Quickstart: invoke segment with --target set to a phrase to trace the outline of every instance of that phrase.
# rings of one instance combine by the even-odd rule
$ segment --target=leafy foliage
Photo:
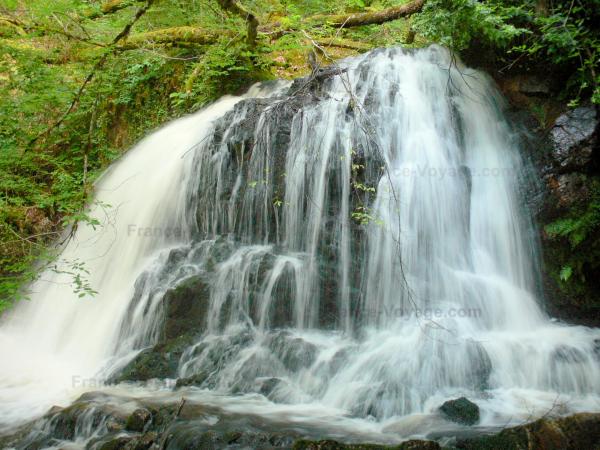
[[[484,44],[496,49],[501,54],[512,55],[512,61],[509,66],[524,58],[534,64],[552,64],[556,70],[565,69],[575,72],[568,82],[574,106],[582,96],[590,96],[595,103],[600,103],[600,75],[597,71],[600,54],[600,32],[596,24],[600,19],[600,13],[596,0],[581,0],[555,1],[550,8],[544,0],[519,2],[508,0],[475,1],[471,0],[432,0],[427,2],[423,11],[415,21],[415,28],[428,38],[459,51],[475,44]]]
[[[600,234],[600,182],[596,180],[591,183],[592,192],[589,199],[571,210],[568,216],[560,218],[544,227],[547,234],[551,239],[567,239],[572,251],[560,261],[562,265],[557,277],[563,282],[567,282],[575,276],[579,282],[584,282],[586,278],[586,273],[594,272],[600,263],[600,251],[597,247]]]

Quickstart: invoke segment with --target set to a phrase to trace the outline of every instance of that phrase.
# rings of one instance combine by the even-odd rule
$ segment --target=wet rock
[[[479,407],[474,403],[464,397],[447,401],[439,408],[442,413],[448,420],[465,425],[473,425],[479,421]]]
[[[240,393],[254,391],[256,387],[256,380],[273,375],[284,374],[285,370],[281,362],[270,353],[264,349],[260,349],[245,359],[238,368],[234,377],[229,387],[232,393]]]
[[[147,450],[154,449],[158,450],[160,448],[157,444],[159,436],[157,432],[150,432],[142,435],[134,436],[120,436],[109,440],[100,445],[99,450]]]
[[[310,367],[315,361],[317,354],[317,349],[315,345],[305,341],[299,337],[295,337],[290,333],[283,330],[272,335],[269,339],[267,345],[274,355],[276,355],[286,368],[292,372],[296,372],[302,368]]]
[[[397,386],[394,386],[394,383],[384,383],[379,385],[374,385],[369,388],[362,391],[358,397],[350,412],[353,417],[382,419],[384,415],[384,411],[382,409],[382,403],[388,391],[397,392]]]
[[[346,69],[341,69],[337,67],[324,67],[318,69],[310,75],[302,78],[295,79],[289,89],[289,94],[296,96],[299,94],[308,93],[320,96],[326,95],[325,88],[331,80],[333,78],[341,75],[346,72]]]
[[[233,335],[222,336],[218,339],[209,342],[203,341],[194,346],[187,355],[188,361],[194,361],[195,371],[189,370],[184,378],[180,378],[177,382],[176,387],[191,386],[191,385],[209,388],[215,388],[220,379],[220,369],[238,357],[241,350],[249,346],[253,341],[253,335],[247,331],[243,331]]]
[[[124,422],[122,417],[108,405],[102,405],[92,401],[79,401],[68,407],[53,413],[51,412],[40,420],[47,423],[45,429],[51,438],[71,440],[84,429],[98,430],[98,432],[102,432],[107,429],[106,424],[111,423],[123,426]]]
[[[153,349],[148,349],[143,351],[123,369],[119,375],[111,380],[117,383],[125,381],[145,381],[157,378],[171,378],[175,375],[176,367],[174,368],[167,357]]]
[[[486,390],[489,386],[489,379],[492,369],[492,364],[490,358],[485,349],[479,342],[468,342],[467,350],[470,360],[470,370],[468,374],[469,385],[476,390]]]
[[[188,333],[199,333],[203,330],[203,325],[206,319],[209,302],[209,291],[208,287],[201,277],[195,276],[184,281],[175,288],[167,291],[163,299],[163,303],[165,308],[165,318],[163,340],[168,340],[178,338]]]
[[[259,393],[260,393],[268,398],[271,398],[274,391],[280,386],[283,381],[282,379],[275,377],[271,377],[262,381],[260,385]]]
[[[99,450],[124,450],[129,442],[132,441],[133,438],[126,436],[122,436],[110,440],[101,444],[99,447]]]
[[[47,414],[28,425],[6,441],[0,440],[0,448],[37,449],[41,449],[58,446],[63,441],[73,441],[88,437],[92,435],[101,436],[107,434],[109,424],[113,424],[115,428],[124,428],[125,416],[110,405],[99,402],[105,396],[101,395],[96,396],[92,393],[87,393],[67,408],[55,407],[51,408]],[[11,445],[3,445],[8,441]]]
[[[127,419],[126,425],[126,429],[130,431],[140,432],[144,431],[147,424],[151,421],[152,417],[151,412],[144,408],[139,408],[134,411]]]
[[[493,450],[497,449],[508,450],[534,449],[539,450],[571,450],[594,449],[599,448],[600,442],[600,414],[579,413],[565,418],[555,419],[541,419],[532,423],[504,430],[496,435],[460,440],[455,444],[456,448],[466,450]]]
[[[124,425],[122,421],[116,420],[113,418],[109,418],[106,423],[106,427],[107,431],[112,433],[114,432],[118,432],[124,429]]]
[[[166,438],[162,448],[166,450],[179,450],[184,448],[189,450],[226,449],[259,449],[290,448],[297,437],[293,432],[286,433],[270,431],[263,431],[254,427],[244,419],[233,419],[233,422],[211,426],[202,421],[193,421],[182,423],[174,423],[166,432]]]
[[[135,438],[131,440],[125,445],[124,450],[143,450],[158,449],[159,447],[155,444],[158,440],[159,435],[155,432],[150,432]]]
[[[330,361],[329,368],[330,372],[329,372],[332,376],[342,369],[342,368],[347,362],[353,350],[357,350],[351,346],[350,348],[343,348],[337,351],[333,356]]]
[[[203,386],[210,376],[210,372],[206,370],[201,370],[201,371],[191,376],[177,379],[175,387],[180,388],[188,386]]]
[[[551,131],[552,140],[554,144],[552,154],[555,162],[559,168],[563,170],[568,169],[572,170],[579,169],[583,169],[590,161],[593,151],[598,145],[598,120],[596,109],[592,106],[583,106],[567,112],[559,117]]]
[[[161,342],[150,349],[147,349],[138,354],[120,373],[110,379],[109,382],[119,383],[125,381],[146,381],[154,379],[171,379],[176,378],[178,365],[181,356],[184,351],[193,341],[193,335],[184,335],[176,339]]]
[[[587,356],[582,350],[564,345],[554,351],[551,357],[552,362],[555,363],[575,364],[584,362],[587,360]]]
[[[346,444],[330,440],[313,441],[305,440],[301,440],[294,443],[293,450],[440,450],[441,448],[439,444],[433,441],[415,440],[407,441],[395,446],[387,446],[372,444]]]
[[[109,382],[138,381],[145,381],[153,379],[175,378],[180,357],[185,349],[193,342],[194,337],[202,332],[206,318],[209,301],[209,288],[201,276],[193,276],[183,281],[177,286],[167,291],[162,299],[163,313],[163,321],[160,333],[161,339],[154,347],[142,351],[117,374],[112,376]]]

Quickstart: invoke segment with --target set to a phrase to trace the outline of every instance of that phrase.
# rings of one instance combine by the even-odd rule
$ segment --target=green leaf
[[[565,282],[569,280],[572,275],[573,270],[571,266],[566,265],[561,268],[559,276],[561,280]]]

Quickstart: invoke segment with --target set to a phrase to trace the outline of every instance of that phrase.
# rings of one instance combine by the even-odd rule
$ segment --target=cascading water
[[[434,47],[414,52],[392,49],[372,52],[308,79],[252,91],[243,98],[226,98],[199,113],[169,125],[142,142],[100,179],[93,215],[106,214],[103,228],[80,227],[61,258],[86,262],[97,297],[79,301],[59,274],[44,276],[32,301],[19,305],[0,331],[0,420],[6,427],[41,414],[54,403],[66,403],[87,388],[73,388],[73,377],[107,380],[125,366],[140,350],[161,340],[165,293],[193,281],[195,301],[203,310],[203,319],[196,324],[194,336],[178,361],[179,385],[212,404],[269,416],[278,415],[325,430],[360,428],[374,436],[391,433],[399,439],[445,427],[434,414],[443,401],[465,395],[480,405],[482,426],[504,425],[542,415],[559,402],[565,411],[600,410],[600,331],[551,322],[539,306],[537,246],[520,190],[528,175],[514,134],[503,116],[503,101],[486,76],[456,64],[445,49]]]

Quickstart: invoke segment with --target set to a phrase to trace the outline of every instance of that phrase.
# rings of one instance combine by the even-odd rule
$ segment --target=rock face
[[[543,285],[548,311],[554,316],[567,321],[593,326],[600,326],[600,282],[597,275],[600,269],[600,118],[594,106],[582,106],[559,116],[550,128],[546,139],[540,138],[540,157],[537,162],[539,173],[543,181],[543,201],[537,211],[537,220],[541,230],[541,238],[543,262]]]
[[[480,417],[479,412],[479,407],[475,404],[464,397],[459,398],[459,399],[447,401],[440,407],[440,411],[448,420],[465,425],[473,425],[477,423]]]
[[[558,168],[571,171],[576,170],[586,170],[591,161],[592,155],[594,150],[598,145],[598,116],[595,108],[591,106],[583,106],[567,112],[558,117],[550,131],[553,143],[552,156]]]

